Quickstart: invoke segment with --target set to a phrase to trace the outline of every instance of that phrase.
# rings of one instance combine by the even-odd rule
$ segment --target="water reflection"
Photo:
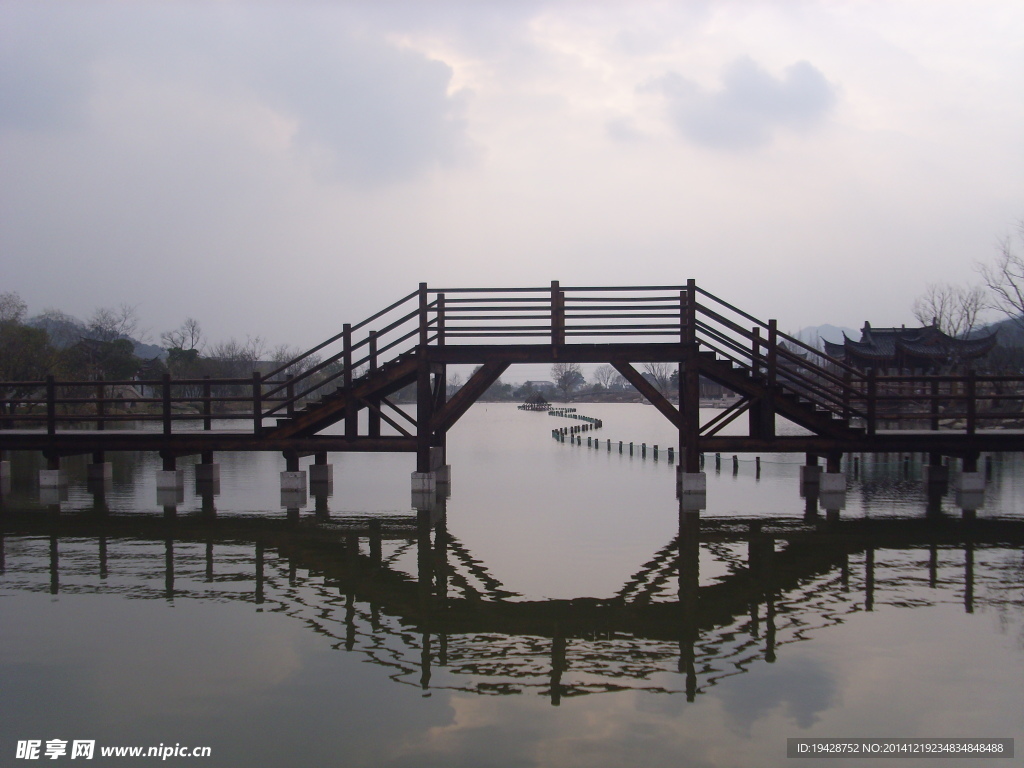
[[[253,603],[259,610],[284,614],[344,650],[385,668],[391,681],[430,692],[442,690],[488,695],[533,693],[557,705],[567,698],[628,689],[682,695],[690,702],[722,681],[783,658],[788,645],[813,639],[856,613],[874,611],[882,605],[911,609],[947,604],[969,613],[985,606],[1019,623],[1024,612],[1024,521],[944,517],[867,519],[812,518],[710,518],[681,510],[677,535],[643,562],[615,594],[600,599],[528,600],[513,592],[448,529],[444,508],[412,515],[331,517],[324,488],[312,513],[276,518],[215,517],[211,486],[198,513],[112,515],[99,492],[91,509],[73,513],[4,510],[0,547],[0,582],[5,590],[67,594],[116,593],[132,599]]]

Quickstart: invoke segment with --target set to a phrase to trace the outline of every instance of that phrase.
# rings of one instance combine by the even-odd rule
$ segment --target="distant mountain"
[[[45,330],[52,345],[60,349],[64,349],[78,342],[81,338],[89,336],[87,327],[84,322],[70,315],[57,311],[30,318],[26,321],[27,325]]]
[[[835,343],[842,343],[844,333],[852,339],[856,340],[860,338],[860,332],[846,327],[824,324],[817,326],[808,326],[797,332],[794,336],[805,343],[815,347],[820,346],[820,339]]]
[[[155,358],[165,359],[168,354],[165,349],[157,345],[143,343],[131,338],[134,345],[134,354],[141,359],[148,360]]]
[[[63,349],[73,345],[82,339],[92,337],[86,324],[77,318],[60,312],[53,312],[28,319],[25,324],[47,331],[51,344],[58,348]],[[166,350],[159,346],[141,342],[133,338],[127,337],[133,344],[135,355],[142,359],[165,358],[167,354]]]
[[[1024,325],[1017,321],[1007,318],[1007,319],[991,323],[975,331],[970,335],[974,336],[984,334],[988,334],[994,331],[998,332],[998,339],[997,343],[1003,346],[1014,347],[1024,347]]]

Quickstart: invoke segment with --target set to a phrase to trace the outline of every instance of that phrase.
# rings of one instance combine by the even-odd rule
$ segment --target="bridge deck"
[[[52,435],[43,430],[3,430],[0,439],[5,450],[30,450],[45,451],[53,455],[72,455],[104,451],[164,451],[179,455],[215,451],[289,451],[304,455],[321,452],[416,452],[417,444],[415,438],[401,436],[358,436],[350,438],[343,435],[321,434],[304,437],[278,437],[273,434],[256,435],[252,430],[191,430],[166,434],[151,430],[75,430],[59,430]],[[837,442],[834,438],[811,435],[761,437],[717,435],[700,439],[700,449],[707,453],[824,453],[837,450],[850,453],[935,452],[950,455],[981,451],[998,452],[1024,450],[1024,429],[981,429],[969,435],[966,430],[944,429],[940,431],[920,430],[883,430],[872,436],[863,435],[847,442]]]

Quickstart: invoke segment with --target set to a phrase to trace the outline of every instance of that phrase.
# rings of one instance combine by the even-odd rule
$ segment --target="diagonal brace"
[[[623,362],[611,362],[612,366],[625,378],[664,415],[678,428],[682,430],[683,424],[682,415],[676,407],[629,363]]]
[[[440,408],[436,410],[431,421],[431,432],[446,432],[469,408],[504,372],[509,366],[510,362],[488,362],[483,365],[475,372],[461,389],[457,392]]]

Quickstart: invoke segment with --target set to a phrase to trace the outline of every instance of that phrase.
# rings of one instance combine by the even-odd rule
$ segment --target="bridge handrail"
[[[836,367],[849,372],[854,376],[860,378],[865,378],[864,372],[836,358],[829,356],[825,352],[810,345],[790,335],[776,329],[777,338],[787,341],[825,360]],[[737,308],[698,286],[696,289],[697,293],[706,297],[715,303],[736,313],[759,327],[768,330],[770,325],[744,311]],[[703,306],[698,303],[698,307]]]
[[[313,347],[267,374],[265,378],[270,378],[283,372],[303,360],[341,339],[344,335],[344,331]],[[358,330],[418,295],[418,290],[413,292],[351,327],[351,331]]]

